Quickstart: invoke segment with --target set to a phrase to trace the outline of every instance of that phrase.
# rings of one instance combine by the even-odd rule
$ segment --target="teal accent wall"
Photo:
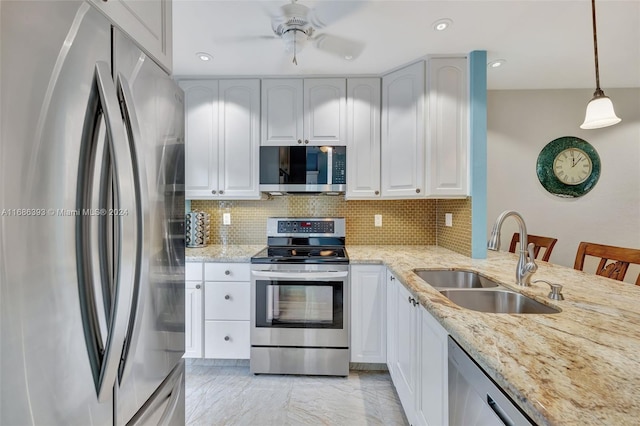
[[[471,180],[470,184],[471,190],[472,213],[471,226],[472,242],[471,246],[472,258],[486,259],[487,250],[486,246],[487,242],[487,107],[487,58],[486,51],[472,51],[469,56],[470,88],[470,134]]]

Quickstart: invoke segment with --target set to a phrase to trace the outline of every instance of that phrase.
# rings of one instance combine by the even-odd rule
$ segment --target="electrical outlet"
[[[231,223],[231,217],[230,213],[223,213],[223,225],[230,225]]]
[[[445,213],[445,226],[450,227],[452,227],[452,213]]]
[[[382,215],[378,214],[377,214],[375,215],[374,216],[374,223],[375,227],[382,227]]]

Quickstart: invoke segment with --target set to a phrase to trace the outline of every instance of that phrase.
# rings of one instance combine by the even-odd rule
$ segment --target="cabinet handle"
[[[375,195],[379,195],[379,191],[377,189],[374,193]]]
[[[305,138],[305,144],[309,144],[309,140],[306,140]]]
[[[302,144],[302,140],[300,139],[299,138],[297,142],[299,143],[297,144]]]
[[[395,279],[394,275],[393,277],[392,275],[390,278],[391,281],[394,281]]]
[[[224,192],[225,191],[221,190],[219,192],[220,195],[224,194]]]
[[[408,298],[408,302],[411,303],[412,303],[413,299],[410,295]]]
[[[211,194],[215,194],[214,195],[218,192],[215,190],[210,191],[213,193]]]
[[[230,339],[230,337],[229,336],[225,336],[224,339],[225,341],[229,341]]]
[[[229,300],[230,298],[230,294],[229,296],[228,294],[224,296],[225,300]]]
[[[420,193],[420,189],[418,187],[416,190],[416,193]]]
[[[201,287],[201,285],[199,284],[195,286],[196,289],[200,289]]]
[[[230,270],[225,270],[224,274],[228,276],[229,275],[231,274]]]

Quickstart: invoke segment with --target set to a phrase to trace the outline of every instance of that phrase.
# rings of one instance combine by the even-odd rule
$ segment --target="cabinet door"
[[[249,359],[250,355],[250,321],[205,321],[205,341],[204,354],[205,358],[228,359]]]
[[[346,80],[342,78],[329,79],[324,78],[320,79],[304,79],[304,143],[311,145],[346,145]]]
[[[386,357],[386,268],[380,265],[352,265],[350,269],[351,293],[351,362],[368,363],[386,363]]]
[[[268,145],[273,146],[302,144],[303,138],[303,79],[262,79],[261,119],[262,119],[261,145]]]
[[[395,349],[396,353],[395,369],[396,377],[394,380],[394,384],[408,420],[411,424],[415,424],[416,412],[415,407],[418,382],[417,356],[418,348],[417,340],[418,314],[418,309],[410,301],[411,295],[402,284],[397,284],[396,314],[395,327],[394,333],[397,337]]]
[[[248,321],[250,318],[250,282],[205,282],[204,316],[205,320],[244,320]]]
[[[218,178],[219,182],[218,195],[223,199],[259,199],[259,154],[260,80],[254,80],[242,79],[240,80],[219,80],[219,88],[218,153],[219,157]]]
[[[203,325],[202,292],[202,281],[186,281],[185,304],[185,358],[200,358],[203,356],[202,349]]]
[[[428,106],[427,179],[428,195],[439,196],[463,196],[468,195],[468,152],[469,148],[468,137],[468,75],[466,58],[431,58],[428,63]]]
[[[386,301],[387,310],[386,314],[387,318],[386,331],[387,334],[386,339],[387,339],[386,344],[387,348],[386,352],[387,358],[387,367],[394,383],[397,381],[395,369],[396,357],[397,335],[395,335],[397,315],[397,285],[399,285],[396,278],[391,272],[387,270],[386,289],[387,296]]]
[[[424,165],[425,167],[424,104],[425,69],[424,61],[409,66],[384,76],[382,82],[382,122],[381,149],[382,155],[381,168],[382,196],[389,198],[419,198],[424,197],[425,191]]]
[[[347,189],[345,199],[373,199],[380,198],[380,117],[381,83],[379,78],[349,78],[347,82],[347,144],[349,153],[347,157]]]
[[[420,381],[416,409],[417,413],[417,425],[448,425],[448,363],[447,340],[448,333],[432,315],[421,306],[419,312],[420,327],[419,334],[419,372],[418,376]]]
[[[135,0],[91,0],[112,22],[124,32],[149,54],[170,74],[172,67],[172,21],[171,0],[149,0],[145,1]]]
[[[196,80],[179,82],[185,94],[185,182],[187,199],[204,199],[213,197],[213,190],[217,193],[218,181],[218,173],[217,169],[218,159],[218,80]]]

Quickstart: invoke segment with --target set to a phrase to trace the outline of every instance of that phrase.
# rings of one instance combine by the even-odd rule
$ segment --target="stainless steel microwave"
[[[346,147],[342,146],[333,147],[327,146],[261,146],[260,151],[260,191],[274,193],[343,193],[346,188]]]

